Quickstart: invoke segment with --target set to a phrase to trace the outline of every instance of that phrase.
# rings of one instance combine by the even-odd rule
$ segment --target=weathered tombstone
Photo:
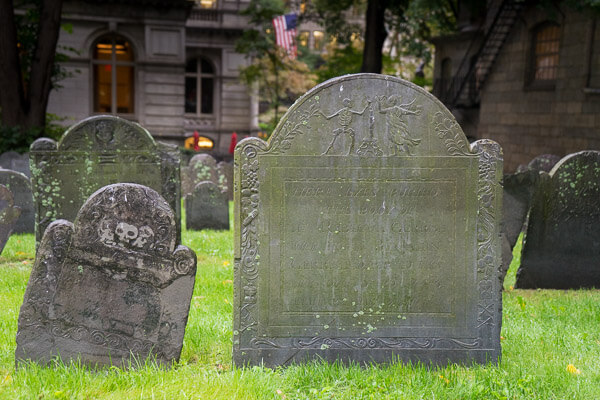
[[[233,200],[233,164],[230,162],[226,162],[222,161],[217,164],[217,171],[219,183],[219,186],[222,192],[226,194],[228,200]]]
[[[58,355],[64,362],[80,358],[83,363],[91,365],[127,365],[132,358],[142,361],[149,356],[166,365],[179,358],[195,279],[196,259],[194,252],[185,246],[176,246],[176,220],[169,204],[155,191],[145,186],[124,183],[106,186],[94,193],[84,204],[78,214],[74,224],[65,220],[53,221],[46,230],[36,256],[18,321],[16,361],[29,360],[46,363]]]
[[[198,183],[206,181],[210,181],[218,184],[219,182],[217,172],[217,162],[211,155],[204,153],[193,156],[187,168],[182,173],[182,193],[185,195],[190,194]]]
[[[296,102],[285,115],[267,144],[258,138],[244,139],[235,149],[234,343],[233,356],[235,364],[275,366],[317,358],[365,363],[404,360],[445,365],[449,362],[498,362],[500,355],[501,293],[499,289],[502,149],[495,143],[485,139],[470,146],[452,114],[429,93],[412,84],[393,77],[371,74],[360,74],[337,78],[319,85]]]
[[[554,166],[559,160],[560,162],[561,157],[551,154],[543,154],[538,156],[537,156],[529,162],[527,166],[521,165],[518,167],[517,172],[525,172],[529,170],[549,172]]]
[[[177,147],[154,141],[150,133],[138,124],[113,116],[96,116],[84,120],[68,129],[58,143],[51,139],[43,138],[36,140],[31,146],[30,153],[32,169],[32,187],[36,216],[36,240],[39,241],[47,226],[56,219],[65,219],[73,221],[79,209],[87,198],[98,189],[109,184],[125,182],[142,184],[154,189],[164,197],[175,212],[178,236],[180,231],[180,209],[179,152]]]
[[[6,169],[14,170],[19,172],[25,175],[29,178],[31,177],[31,173],[29,163],[29,157],[28,153],[20,154],[14,151],[8,151],[0,155],[0,167]]]
[[[0,184],[5,185],[13,194],[15,204],[21,208],[21,214],[14,228],[13,233],[34,233],[35,219],[33,200],[30,181],[25,175],[19,172],[0,168]]]
[[[501,279],[503,280],[512,260],[512,250],[516,243],[526,221],[533,194],[539,182],[539,172],[532,169],[508,175],[504,175],[503,184],[503,209],[502,238],[503,245],[502,254],[502,260]]]
[[[600,151],[584,151],[566,156],[548,174],[542,173],[539,186],[533,197],[528,224],[521,255],[521,265],[517,275],[516,286],[520,288],[545,288],[564,289],[600,287],[600,208],[598,202],[600,195]]]
[[[201,230],[206,229],[225,230],[229,230],[229,209],[226,194],[222,193],[219,188],[214,182],[206,181],[197,184],[193,192],[185,197],[186,221],[186,228],[189,230]]]
[[[21,213],[21,209],[14,205],[12,192],[5,186],[0,184],[0,254],[1,254]]]

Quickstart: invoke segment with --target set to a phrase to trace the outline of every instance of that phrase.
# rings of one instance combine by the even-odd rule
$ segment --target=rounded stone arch
[[[99,40],[106,36],[113,35],[121,36],[130,43],[132,46],[134,58],[136,62],[144,58],[145,58],[144,48],[143,43],[139,43],[131,33],[127,32],[117,31],[104,28],[98,28],[88,35],[83,44],[82,52],[82,56],[90,60],[93,58],[94,46]]]

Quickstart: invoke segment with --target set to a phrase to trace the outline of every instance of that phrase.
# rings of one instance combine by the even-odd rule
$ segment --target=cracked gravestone
[[[45,138],[38,139],[31,145],[30,152],[32,171],[32,188],[36,218],[36,239],[38,243],[48,225],[56,219],[65,219],[73,221],[79,209],[90,195],[103,186],[116,183],[135,183],[144,185],[154,189],[164,197],[175,212],[178,236],[180,235],[180,209],[179,152],[176,147],[155,141],[147,130],[138,124],[113,116],[94,116],[86,119],[68,129],[58,143],[51,139]]]
[[[540,182],[533,198],[521,256],[521,265],[517,275],[516,288],[539,288],[568,289],[600,287],[600,209],[597,202],[600,197],[600,151],[583,151],[563,157],[548,174],[541,173]]]
[[[110,365],[127,366],[134,359],[144,362],[147,357],[155,358],[159,363],[167,365],[179,359],[195,280],[196,260],[194,252],[185,246],[177,246],[176,219],[170,206],[155,190],[136,184],[123,183],[106,186],[97,191],[84,203],[74,223],[64,220],[53,221],[46,230],[39,247],[19,315],[16,356],[16,361],[31,360],[44,364],[59,356],[64,362],[79,360],[88,365]]]
[[[233,358],[236,365],[276,366],[313,359],[359,363],[386,362],[398,360],[445,365],[449,362],[497,363],[500,357],[501,283],[499,279],[502,157],[499,145],[486,139],[470,145],[452,114],[431,94],[412,84],[396,78],[371,73],[339,77],[317,86],[297,101],[284,116],[268,143],[254,137],[241,141],[235,149],[234,304]]]
[[[29,165],[29,157],[28,153],[20,154],[14,151],[8,151],[0,155],[0,167],[20,172],[29,178],[31,177],[31,173]]]
[[[21,214],[14,228],[13,233],[34,233],[35,219],[33,200],[30,181],[25,175],[17,171],[0,168],[0,184],[5,185],[13,194],[15,204],[21,208]]]
[[[229,208],[226,193],[222,193],[219,187],[215,183],[208,181],[197,183],[193,192],[185,197],[186,221],[186,228],[189,230],[201,230],[206,229],[225,230],[229,230]]]
[[[21,209],[14,205],[13,196],[12,192],[5,186],[0,184],[0,254],[1,254],[8,240],[21,213]]]

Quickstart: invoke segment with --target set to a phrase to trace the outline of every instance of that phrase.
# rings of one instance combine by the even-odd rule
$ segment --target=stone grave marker
[[[127,365],[131,356],[143,362],[149,355],[164,365],[178,359],[181,351],[194,283],[196,267],[195,252],[184,246],[177,246],[176,219],[170,205],[155,191],[142,185],[122,183],[105,186],[94,193],[84,204],[78,214],[74,224],[65,220],[58,220],[51,223],[45,232],[37,253],[18,320],[16,361],[31,360],[46,364],[56,355],[66,362],[80,358],[83,363],[90,365]]]
[[[217,164],[217,169],[219,184],[221,191],[226,194],[228,200],[233,200],[233,163],[229,162],[222,161]]]
[[[68,129],[58,143],[48,138],[37,139],[31,146],[30,155],[32,164],[32,187],[36,217],[36,239],[38,243],[46,227],[55,219],[65,219],[73,221],[79,209],[87,198],[98,189],[109,184],[125,182],[141,184],[152,188],[161,194],[175,211],[178,237],[180,233],[180,207],[179,152],[177,147],[154,141],[150,133],[138,124],[113,116],[94,116],[86,119]]]
[[[565,289],[600,287],[600,209],[598,201],[600,197],[600,151],[583,151],[563,157],[548,174],[543,173],[540,177],[540,183],[533,197],[528,224],[521,255],[521,265],[517,275],[516,286],[520,288],[542,288]]]
[[[21,208],[21,214],[14,228],[13,233],[34,233],[35,219],[33,200],[30,181],[24,174],[16,171],[0,168],[0,184],[5,185],[13,194],[15,204]]]
[[[182,191],[184,195],[192,193],[196,185],[201,182],[208,181],[214,182],[215,184],[219,184],[217,169],[217,162],[210,154],[202,153],[201,154],[197,154],[192,157],[189,164],[182,174]]]
[[[543,154],[537,156],[528,163],[528,165],[520,165],[517,170],[517,172],[524,172],[528,170],[534,170],[539,172],[543,171],[546,172],[550,172],[550,171],[558,161],[560,161],[561,157],[551,154]]]
[[[417,86],[394,77],[372,74],[358,74],[332,79],[312,89],[290,108],[267,143],[255,137],[241,141],[235,149],[234,298],[233,358],[236,365],[281,365],[313,359],[365,363],[399,360],[445,365],[450,362],[497,363],[500,357],[501,289],[499,282],[502,154],[499,145],[486,139],[470,145],[454,117],[434,96]]]
[[[186,228],[189,230],[201,230],[206,229],[225,230],[229,230],[229,209],[226,194],[221,192],[220,188],[215,183],[208,181],[197,183],[193,192],[185,197],[186,219]]]
[[[5,186],[0,184],[0,254],[1,254],[6,244],[21,213],[21,209],[14,205],[13,196],[12,192]]]
[[[517,241],[526,221],[533,194],[539,182],[539,172],[532,169],[512,174],[504,175],[503,186],[503,213],[502,236],[503,245],[501,279],[503,280],[512,260],[512,250]]]
[[[0,155],[0,167],[6,169],[14,170],[24,174],[29,178],[31,177],[31,173],[29,163],[29,157],[28,153],[20,154],[14,151],[8,151]]]

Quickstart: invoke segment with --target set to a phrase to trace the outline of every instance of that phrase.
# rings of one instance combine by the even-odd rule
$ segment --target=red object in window
[[[104,69],[106,72],[110,72],[111,70],[111,65],[104,65]]]
[[[199,142],[199,133],[196,131],[195,131],[193,136],[194,138],[193,145],[194,151],[198,151],[200,148],[198,144]]]
[[[231,140],[229,148],[229,154],[233,154],[234,152],[235,147],[237,143],[237,133],[235,132],[233,132],[231,136]]]

